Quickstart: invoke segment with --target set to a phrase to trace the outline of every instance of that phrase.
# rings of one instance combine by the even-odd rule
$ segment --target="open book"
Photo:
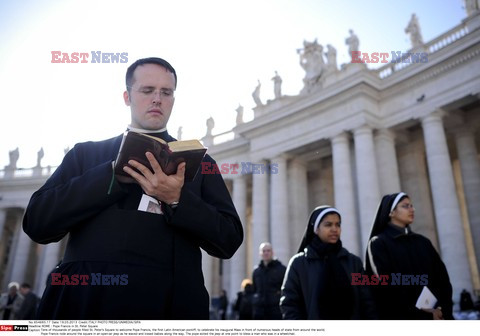
[[[147,151],[152,153],[159,163],[164,173],[168,175],[175,174],[178,166],[181,162],[186,162],[185,181],[192,181],[195,177],[201,162],[206,153],[207,149],[197,140],[174,141],[166,143],[163,139],[132,131],[126,131],[124,135],[117,158],[115,162],[115,174],[130,177],[130,175],[123,171],[123,166],[128,166],[135,170],[137,170],[128,164],[128,160],[134,160],[149,168],[153,173],[153,170],[145,154]]]
[[[424,286],[418,298],[416,303],[416,307],[419,309],[429,309],[434,308],[435,304],[437,303],[437,299],[434,295],[428,288],[427,286]]]

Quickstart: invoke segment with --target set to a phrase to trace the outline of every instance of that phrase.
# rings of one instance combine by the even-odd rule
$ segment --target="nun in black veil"
[[[302,241],[297,254],[291,258],[284,279],[280,304],[283,319],[312,319],[335,320],[364,319],[376,319],[377,315],[372,297],[367,286],[352,285],[352,273],[364,274],[363,266],[360,259],[343,248],[340,238],[341,230],[341,215],[337,209],[326,205],[315,208],[311,215]]]
[[[428,238],[411,231],[415,210],[410,198],[406,193],[401,192],[384,196],[380,202],[369,239],[366,255],[366,271],[368,275],[388,276],[388,285],[372,286],[372,291],[381,319],[411,320],[426,319],[453,319],[452,312],[452,288],[446,268],[439,255]],[[439,299],[434,309],[416,309],[416,302],[425,285]]]

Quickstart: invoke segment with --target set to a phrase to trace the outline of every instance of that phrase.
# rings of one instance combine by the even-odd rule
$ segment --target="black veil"
[[[409,197],[406,193],[402,192],[397,193],[388,194],[383,197],[378,207],[377,212],[375,218],[373,222],[372,229],[368,240],[367,247],[369,245],[370,241],[373,237],[378,235],[384,231],[390,221],[390,214],[395,208],[399,202],[405,198]],[[368,247],[367,248],[365,262],[365,267],[368,272],[371,271],[371,266],[369,261],[368,252]]]
[[[319,224],[321,222],[322,218],[329,214],[334,213],[338,215],[341,221],[341,214],[337,209],[332,207],[328,205],[323,205],[317,207],[313,210],[311,214],[301,243],[299,247],[298,252],[303,252],[306,246],[308,246],[316,234],[314,231],[315,224]]]

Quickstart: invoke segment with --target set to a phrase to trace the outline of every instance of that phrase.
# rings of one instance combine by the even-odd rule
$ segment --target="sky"
[[[409,38],[404,31],[413,12],[419,18],[423,39],[427,42],[460,23],[466,17],[462,0],[347,1],[301,0],[206,0],[106,1],[1,0],[0,6],[0,88],[2,103],[0,107],[0,170],[9,163],[9,151],[18,147],[20,154],[17,167],[30,168],[36,165],[38,151],[43,148],[42,166],[57,166],[61,162],[65,148],[71,148],[78,142],[102,140],[122,134],[130,120],[130,110],[123,102],[124,80],[127,67],[139,58],[154,56],[166,59],[175,67],[178,77],[175,105],[168,126],[169,133],[175,137],[180,126],[183,130],[182,139],[200,139],[206,134],[206,120],[211,116],[215,121],[214,134],[226,132],[235,126],[236,110],[239,105],[244,106],[244,121],[252,120],[254,103],[252,94],[259,80],[262,85],[260,96],[263,102],[274,98],[272,78],[277,70],[283,81],[282,94],[297,95],[303,87],[304,72],[300,65],[297,50],[303,47],[304,40],[311,42],[316,39],[323,47],[331,43],[337,50],[337,65],[350,62],[345,41],[351,28],[360,39],[359,49],[363,52],[378,52],[405,51],[411,48]],[[89,53],[88,63],[52,63],[52,51]],[[106,53],[128,53],[128,63],[91,63],[91,51]]]

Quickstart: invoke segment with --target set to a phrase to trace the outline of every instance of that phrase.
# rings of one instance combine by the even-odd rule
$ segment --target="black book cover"
[[[135,170],[137,170],[128,164],[128,160],[134,160],[149,168],[153,173],[153,170],[145,154],[147,151],[152,153],[159,163],[164,173],[168,175],[175,174],[178,166],[181,162],[186,162],[185,181],[192,181],[195,177],[198,171],[201,162],[207,150],[198,140],[175,141],[168,143],[162,139],[147,135],[131,131],[127,131],[124,135],[116,161],[114,170],[115,174],[130,177],[130,175],[123,171],[123,166],[128,166]]]

